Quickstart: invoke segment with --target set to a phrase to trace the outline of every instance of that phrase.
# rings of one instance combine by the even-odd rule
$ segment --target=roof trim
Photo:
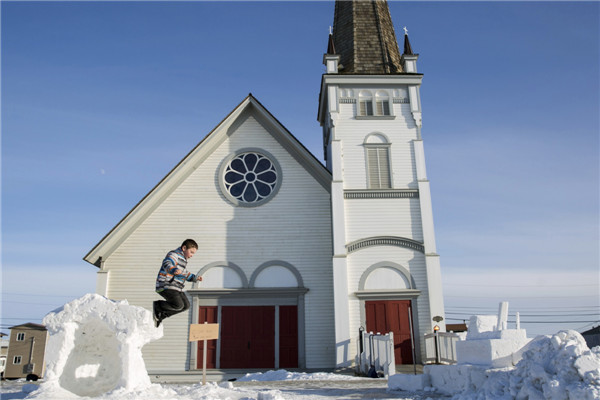
[[[326,73],[322,75],[319,97],[319,103],[317,113],[317,120],[323,125],[325,118],[325,109],[327,102],[328,91],[325,89],[329,85],[388,85],[413,85],[420,86],[423,78],[423,73],[409,73],[405,72],[403,73],[385,75],[379,74],[330,74]]]
[[[106,260],[118,247],[162,202],[169,195],[222,143],[249,117],[253,116],[282,146],[286,148],[295,159],[308,170],[311,174],[326,190],[330,191],[331,174],[311,152],[303,145],[250,93],[241,103],[237,106],[214,128],[149,192],[84,256],[83,260],[100,268],[102,260]]]
[[[42,330],[47,330],[46,326],[39,324],[28,322],[30,323],[26,323],[18,325],[13,326],[8,328],[9,329],[15,329],[19,328],[24,329],[32,329],[39,330],[44,331]]]

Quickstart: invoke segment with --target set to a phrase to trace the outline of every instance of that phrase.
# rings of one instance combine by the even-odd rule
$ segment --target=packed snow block
[[[457,363],[484,366],[491,368],[502,368],[514,366],[521,358],[522,348],[531,340],[526,337],[526,331],[521,329],[509,329],[497,330],[498,317],[489,315],[487,316],[474,316],[470,318],[468,333],[465,341],[460,341],[456,342]],[[506,307],[504,307],[504,314],[506,311]]]
[[[151,384],[140,349],[147,343],[163,336],[162,326],[158,329],[154,327],[151,312],[141,307],[129,305],[127,301],[113,301],[96,294],[87,294],[46,315],[43,321],[49,332],[49,338],[46,350],[47,372],[44,387],[52,391],[63,389],[80,396],[96,396],[118,389],[130,391],[146,388]]]
[[[278,390],[267,390],[269,391],[258,392],[257,400],[282,400],[286,399],[283,396],[282,392]]]
[[[496,339],[484,339],[460,341],[456,342],[457,364],[468,364],[484,366],[491,368],[498,368],[511,367],[515,365],[520,361],[523,347],[531,340],[527,338],[524,330],[507,330],[494,332],[498,334]]]
[[[476,316],[471,316],[468,327],[467,340],[478,339],[486,339],[495,338],[489,336],[493,336],[496,331],[498,322],[497,316],[491,315],[478,315]]]
[[[477,391],[483,386],[488,374],[487,368],[479,366],[467,365],[425,365],[423,374],[429,376],[430,385],[436,389],[440,393],[447,395],[452,395],[459,393],[470,391]]]
[[[412,391],[410,392],[419,391],[423,391],[425,388],[430,386],[430,379],[429,375],[423,374],[414,375],[406,374],[395,374],[388,377],[388,390],[395,390]]]

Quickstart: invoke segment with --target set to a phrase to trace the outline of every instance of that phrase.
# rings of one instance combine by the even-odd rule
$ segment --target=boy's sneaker
[[[161,320],[158,316],[157,303],[155,302],[153,302],[153,318],[155,325],[156,329],[157,328],[160,326]]]

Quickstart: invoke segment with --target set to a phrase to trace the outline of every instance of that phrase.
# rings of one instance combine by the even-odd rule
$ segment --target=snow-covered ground
[[[445,398],[449,397],[428,392],[416,393],[398,391],[389,391],[386,379],[359,378],[342,374],[322,373],[299,373],[282,370],[247,375],[234,382],[200,384],[152,384],[145,368],[141,350],[146,343],[160,338],[163,334],[162,326],[156,329],[153,324],[151,313],[143,308],[129,305],[127,301],[113,301],[96,294],[88,294],[48,314],[43,321],[49,332],[49,338],[46,350],[46,374],[43,382],[38,385],[25,382],[3,382],[2,399],[66,400],[71,399],[119,400],[136,399],[168,400],[227,399],[235,400],[374,399],[408,399],[421,400]]]
[[[426,366],[424,375],[394,375],[386,379],[371,379],[331,373],[302,373],[280,370],[246,375],[233,382],[201,384],[152,384],[147,373],[141,351],[144,344],[162,337],[163,331],[154,327],[150,312],[140,307],[132,306],[125,301],[113,301],[98,295],[88,294],[47,315],[43,321],[50,335],[46,351],[47,370],[44,381],[39,384],[16,381],[2,382],[2,399],[55,400],[81,399],[94,400],[202,400],[224,399],[239,400],[321,400],[344,399],[398,399],[413,400],[444,399],[465,400],[600,400],[600,348],[589,350],[580,334],[573,331],[563,331],[551,336],[539,336],[520,350],[518,360],[511,356],[511,365],[504,368],[466,363],[449,366]]]
[[[344,375],[325,373],[303,374],[280,370],[262,374],[251,374],[235,382],[209,383],[203,387],[201,383],[188,385],[174,384],[153,384],[146,389],[130,392],[121,390],[91,398],[86,396],[85,400],[139,400],[143,399],[162,400],[215,400],[219,399],[242,400],[311,400],[356,399],[388,399],[425,400],[450,399],[449,396],[423,391],[419,392],[391,391],[387,389],[388,384],[386,379],[357,378]],[[2,400],[20,399],[53,400],[84,399],[67,392],[48,393],[37,385],[22,381],[2,381]]]

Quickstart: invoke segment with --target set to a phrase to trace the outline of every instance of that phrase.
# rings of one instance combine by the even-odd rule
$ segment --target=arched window
[[[203,267],[197,274],[203,277],[201,284],[195,283],[194,288],[196,289],[200,287],[204,289],[220,289],[231,288],[236,289],[245,288],[249,285],[247,279],[240,267],[232,263],[224,262],[216,262]]]
[[[367,136],[364,143],[366,155],[367,175],[367,187],[370,189],[387,189],[391,188],[390,157],[389,152],[390,148],[390,144],[384,135],[375,133]]]
[[[391,115],[390,114],[389,96],[388,93],[384,91],[378,91],[376,94],[375,98],[376,104],[376,115],[385,116]]]
[[[364,290],[381,290],[385,289],[402,290],[411,289],[411,284],[407,277],[398,269],[391,266],[381,266],[371,270],[364,281]]]
[[[219,183],[223,194],[229,201],[238,206],[253,207],[263,204],[271,200],[276,194],[281,184],[281,169],[275,158],[264,150],[252,148],[246,148],[228,156],[223,162],[220,169],[220,178]]]
[[[364,90],[359,93],[359,116],[373,116],[373,98],[371,92]]]

